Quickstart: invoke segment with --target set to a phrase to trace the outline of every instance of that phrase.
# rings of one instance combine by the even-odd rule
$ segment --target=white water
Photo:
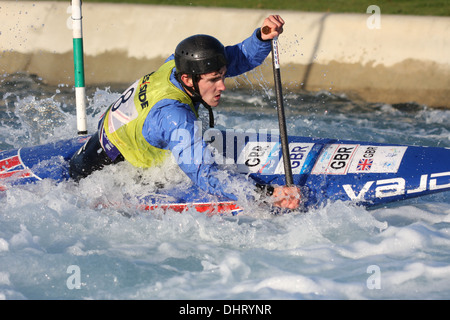
[[[255,204],[245,204],[246,213],[238,216],[207,216],[192,212],[184,213],[140,212],[136,209],[95,207],[96,201],[123,201],[123,193],[152,187],[151,176],[171,184],[189,184],[174,168],[146,173],[149,184],[143,187],[135,184],[128,178],[138,176],[134,170],[123,163],[118,166],[94,174],[79,185],[69,181],[57,185],[50,181],[11,188],[0,197],[0,298],[7,299],[448,299],[450,295],[450,196],[448,192],[370,210],[339,202],[312,211],[274,216]],[[450,111],[430,109],[416,105],[361,104],[326,92],[319,94],[295,94],[287,92],[286,109],[289,134],[323,137],[450,147]],[[57,88],[45,86],[34,78],[3,78],[0,105],[0,149],[43,143],[73,136],[76,130],[71,89],[63,86]],[[273,98],[268,99],[265,89],[249,91],[232,90],[224,97],[223,106],[215,112],[218,126],[239,129],[278,128]],[[119,90],[89,90],[88,130],[95,130],[98,117],[105,107],[119,95]]]

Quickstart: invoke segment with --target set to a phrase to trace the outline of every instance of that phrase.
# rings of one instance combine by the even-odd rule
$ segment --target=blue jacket
[[[176,159],[193,159],[193,155],[203,155],[203,160],[199,163],[192,161],[178,161],[180,168],[186,173],[188,177],[202,189],[210,194],[221,196],[235,201],[238,197],[229,191],[228,184],[218,177],[221,171],[213,161],[209,161],[211,155],[206,143],[202,139],[201,128],[195,125],[196,117],[188,105],[171,99],[163,99],[153,106],[144,123],[142,132],[148,143],[158,148],[171,150]],[[248,38],[237,45],[224,47],[228,61],[226,77],[237,76],[253,69],[261,64],[271,51],[271,42],[259,40],[258,29]],[[180,147],[180,141],[173,138],[179,136],[179,132],[187,132],[191,140],[182,144],[186,147]],[[174,69],[170,78],[172,83],[182,90],[184,90],[176,78]],[[228,172],[228,175],[234,179],[245,179],[242,175]],[[174,59],[172,54],[166,61]],[[199,109],[199,103],[194,107]]]

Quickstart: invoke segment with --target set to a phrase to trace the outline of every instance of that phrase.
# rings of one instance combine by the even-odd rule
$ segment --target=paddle
[[[282,149],[283,159],[286,181],[286,186],[290,187],[294,185],[293,182],[292,170],[290,160],[290,156],[288,144],[286,124],[285,117],[283,101],[281,82],[280,67],[278,53],[278,37],[275,37],[272,41],[272,56],[275,90],[277,102],[278,119],[280,132],[281,144]],[[270,27],[264,26],[261,31],[265,34],[269,34],[271,31]]]

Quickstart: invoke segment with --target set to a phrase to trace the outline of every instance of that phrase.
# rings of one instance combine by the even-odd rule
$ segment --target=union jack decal
[[[371,159],[360,159],[356,170],[361,171],[368,171],[370,170],[373,163],[373,160]]]
[[[24,166],[19,156],[16,155],[11,157],[0,160],[0,179],[3,179],[11,177],[18,178],[23,178],[30,177],[32,174],[31,170],[30,170]],[[4,186],[0,185],[0,190],[5,190],[6,188]]]

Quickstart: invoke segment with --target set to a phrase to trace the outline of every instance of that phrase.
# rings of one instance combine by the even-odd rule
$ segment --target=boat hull
[[[330,202],[339,201],[349,201],[368,207],[406,199],[450,190],[450,149],[446,148],[411,146],[344,140],[323,139],[293,136],[289,138],[290,161],[295,185],[301,187],[304,199],[303,208],[318,207]],[[208,136],[211,145],[221,155],[219,163],[235,165],[237,171],[249,175],[261,185],[284,185],[285,179],[281,148],[278,135],[213,130]],[[82,136],[43,145],[28,147],[0,152],[0,189],[4,190],[10,185],[34,183],[46,178],[61,181],[69,179],[68,168],[68,161],[90,137]],[[163,208],[184,211],[193,206],[200,212],[220,212],[231,211],[235,213],[241,211],[235,204],[227,200],[211,197],[194,186],[189,191],[174,196],[174,190],[168,190],[172,200],[168,202],[161,202],[159,198],[145,197],[141,200],[143,209],[148,210]]]

